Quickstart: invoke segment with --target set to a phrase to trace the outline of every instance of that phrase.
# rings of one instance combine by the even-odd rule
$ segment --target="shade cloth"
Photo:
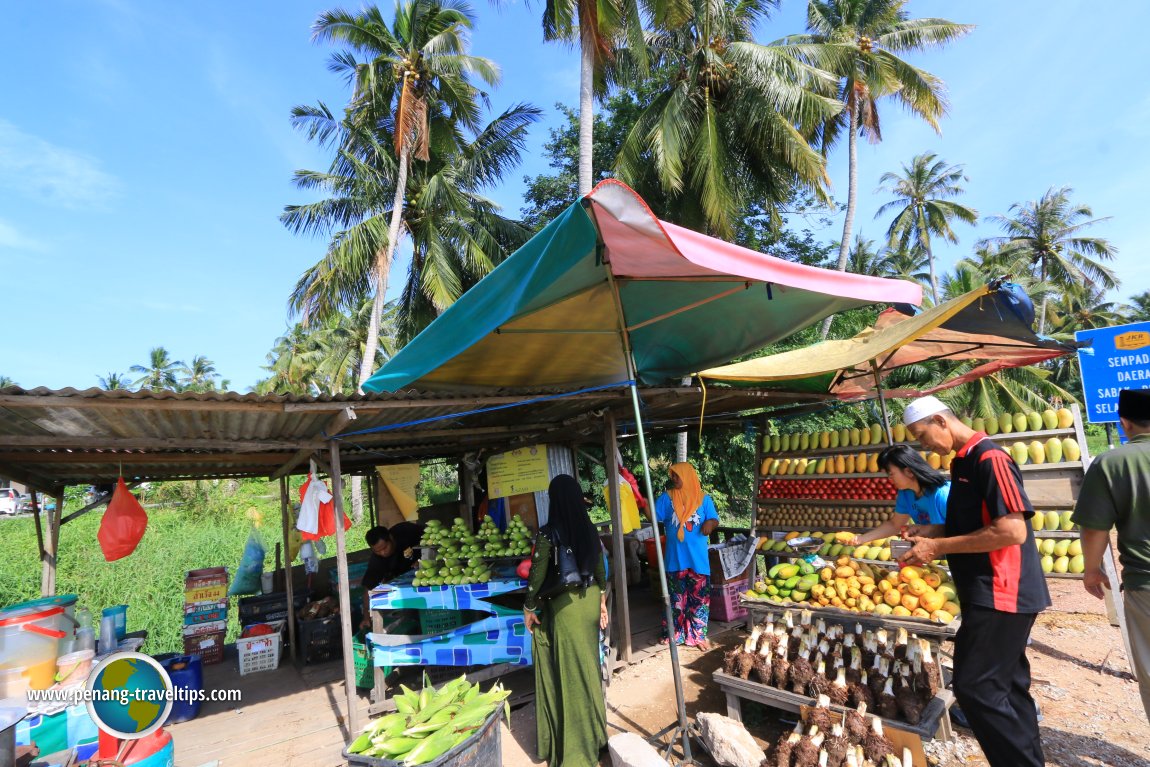
[[[362,385],[366,391],[392,391],[415,384],[420,390],[549,386],[566,388],[627,382],[626,344],[632,348],[638,381],[657,385],[736,358],[806,327],[834,313],[874,303],[921,303],[921,287],[911,282],[865,276],[811,267],[762,254],[658,220],[633,190],[610,179],[571,206],[463,296]]]

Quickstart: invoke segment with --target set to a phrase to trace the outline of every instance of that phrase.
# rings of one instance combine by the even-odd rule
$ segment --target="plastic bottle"
[[[103,615],[101,622],[101,626],[98,649],[98,654],[102,656],[115,652],[118,647],[118,640],[116,634],[116,620],[115,615]]]
[[[92,628],[92,619],[90,610],[86,607],[81,607],[76,611],[75,618],[78,629],[87,628]]]
[[[77,630],[76,637],[75,651],[90,650],[95,650],[95,643],[94,630],[89,626],[85,627],[81,627]]]

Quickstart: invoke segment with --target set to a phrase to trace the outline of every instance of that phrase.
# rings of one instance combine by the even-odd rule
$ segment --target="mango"
[[[1081,457],[1081,449],[1075,439],[1071,438],[1064,438],[1062,441],[1062,448],[1063,456],[1066,461],[1078,461]]]
[[[1031,463],[1038,465],[1046,463],[1046,455],[1045,448],[1042,442],[1035,440],[1030,443],[1028,450]]]
[[[1011,455],[1015,462],[1020,466],[1024,465],[1028,463],[1029,457],[1027,446],[1022,442],[1016,442],[1011,445],[1010,450]]]
[[[867,453],[861,452],[856,457],[855,461],[856,473],[865,473],[868,469],[868,458]]]
[[[1056,412],[1057,420],[1057,424],[1058,428],[1071,428],[1074,423],[1074,417],[1072,411],[1067,408],[1061,408]]]
[[[1028,428],[1032,431],[1038,431],[1042,429],[1043,425],[1042,416],[1038,413],[1033,411],[1026,414]]]
[[[868,545],[862,545],[857,547],[854,553],[855,557],[859,559],[869,559],[870,549]]]
[[[941,469],[941,456],[934,452],[930,452],[926,457],[927,462],[932,468],[937,469]]]
[[[861,443],[861,433],[860,429],[856,428],[852,428],[849,433],[849,444],[852,446],[859,446]]]
[[[808,475],[812,475],[816,473],[817,465],[817,459],[811,458],[808,463],[806,473]]]
[[[1055,540],[1050,538],[1046,538],[1041,540],[1041,554],[1049,556],[1053,555],[1055,546]]]
[[[1055,411],[1048,408],[1041,413],[1041,418],[1044,428],[1049,430],[1057,428],[1058,424],[1058,417]]]
[[[1080,539],[1073,539],[1066,553],[1073,558],[1082,554],[1082,547]]]
[[[840,434],[837,430],[829,432],[829,444],[831,448],[837,448],[841,446],[841,441]]]
[[[829,459],[824,457],[818,460],[816,466],[816,474],[823,474],[827,473],[827,465]]]
[[[810,449],[810,436],[808,433],[804,433],[799,436],[799,450],[806,450]]]
[[[778,473],[781,465],[781,459],[772,459],[768,468],[768,472],[766,473],[773,475]]]
[[[907,434],[905,424],[898,422],[892,426],[892,435],[896,443],[897,442],[902,442],[906,441]]]
[[[1067,510],[1060,513],[1060,522],[1059,529],[1064,532],[1070,531],[1073,529],[1074,525],[1072,517],[1073,513]]]
[[[952,451],[949,453],[940,457],[940,469],[944,471],[949,471],[952,463],[956,455],[956,451]]]
[[[1067,573],[1069,568],[1069,558],[1064,555],[1056,558],[1053,562],[1052,568],[1054,573]]]
[[[850,438],[851,436],[851,430],[847,428],[844,428],[839,431],[840,437],[840,446],[844,447],[851,446]]]
[[[770,445],[769,450],[774,453],[775,452],[779,452],[781,449],[781,439],[780,435],[770,435]]]
[[[999,421],[996,415],[992,415],[985,420],[985,432],[991,436],[998,434],[1000,430]]]
[[[892,608],[884,602],[880,603],[876,603],[873,611],[874,614],[884,616],[892,614]]]
[[[1016,413],[1013,415],[1014,431],[1019,432],[1026,431],[1028,422],[1026,415],[1021,413]]]
[[[884,431],[881,425],[876,423],[871,425],[871,443],[876,445],[884,443]]]
[[[1060,521],[1061,521],[1059,513],[1055,511],[1046,512],[1046,528],[1049,530],[1058,530],[1060,526]]]
[[[868,427],[864,427],[860,432],[860,445],[866,446],[871,444],[872,430]]]
[[[1043,573],[1049,573],[1053,571],[1054,561],[1051,556],[1047,555],[1041,558],[1040,563]]]
[[[1012,416],[1008,413],[1004,413],[999,416],[999,429],[1000,433],[1010,433],[1014,431],[1014,425]]]
[[[872,473],[878,473],[880,470],[878,462],[878,452],[871,454],[869,458],[868,463],[867,470]]]
[[[943,609],[940,609],[931,614],[931,619],[943,624],[949,624],[955,619],[955,615]]]
[[[835,465],[835,473],[840,474],[846,473],[845,456],[839,455],[834,457]]]
[[[830,434],[826,431],[821,431],[818,436],[819,446],[822,450],[830,447]]]
[[[1061,441],[1057,438],[1049,438],[1044,445],[1047,459],[1050,463],[1057,463],[1062,461],[1063,453]]]
[[[978,432],[986,432],[986,419],[980,416],[974,418],[972,424],[971,428]]]
[[[1084,572],[1084,558],[1082,554],[1078,554],[1071,557],[1068,564],[1068,572],[1076,574],[1080,574]]]
[[[1054,557],[1066,557],[1067,555],[1070,543],[1070,539],[1060,539],[1055,542],[1054,553]]]
[[[1045,529],[1045,514],[1041,512],[1036,512],[1031,519],[1031,523],[1034,531],[1041,531]]]

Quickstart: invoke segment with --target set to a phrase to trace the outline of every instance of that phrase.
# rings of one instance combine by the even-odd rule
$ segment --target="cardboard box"
[[[733,578],[729,579],[725,578],[718,548],[713,548],[709,550],[709,558],[711,573],[711,582],[712,586],[720,585],[739,580],[745,581],[753,577],[754,559],[753,556],[745,571]],[[736,545],[744,545],[742,542]]]

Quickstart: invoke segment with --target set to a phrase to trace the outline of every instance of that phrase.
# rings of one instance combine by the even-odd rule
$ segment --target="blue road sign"
[[[1126,389],[1150,389],[1150,321],[1076,332],[1075,336],[1078,343],[1089,342],[1089,346],[1079,349],[1078,354],[1085,398],[1087,419],[1093,423],[1118,422],[1117,408],[1119,391]]]

